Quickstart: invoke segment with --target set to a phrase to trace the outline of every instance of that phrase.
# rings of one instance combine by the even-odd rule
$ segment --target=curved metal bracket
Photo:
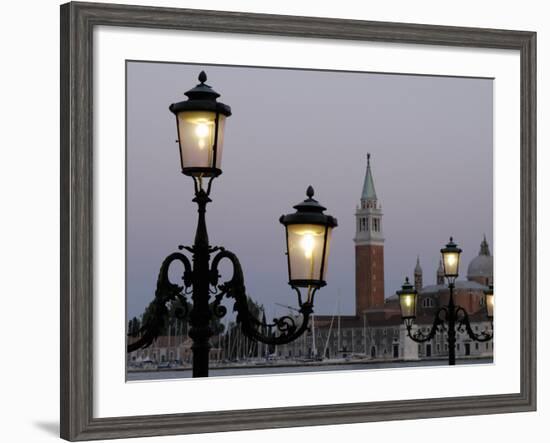
[[[213,259],[210,274],[210,283],[221,291],[216,298],[217,306],[224,295],[235,300],[233,310],[237,312],[236,322],[241,324],[241,329],[246,336],[254,340],[271,345],[280,345],[290,343],[303,334],[308,328],[309,318],[313,310],[313,298],[317,288],[312,289],[307,302],[302,302],[301,294],[298,288],[292,287],[298,294],[300,307],[301,321],[291,316],[285,316],[278,318],[274,318],[272,323],[263,322],[256,318],[249,309],[242,267],[236,255],[220,247],[220,251]],[[230,260],[233,267],[233,276],[227,281],[218,285],[220,276],[218,270],[219,263],[224,259]]]
[[[417,331],[413,334],[411,330],[413,325],[410,323],[406,324],[407,330],[407,334],[409,338],[418,343],[426,342],[432,340],[440,329],[443,330],[444,324],[444,319],[440,316],[445,313],[444,318],[446,318],[448,314],[447,307],[442,307],[437,311],[431,328],[428,334],[425,334],[420,331]]]
[[[493,333],[490,333],[483,331],[479,334],[476,334],[472,329],[469,318],[468,314],[464,308],[460,307],[456,308],[456,313],[457,319],[460,312],[462,314],[458,322],[458,330],[462,332],[465,330],[469,337],[473,340],[479,342],[485,342],[489,341],[493,339]]]
[[[131,352],[143,348],[150,346],[163,330],[168,313],[167,303],[176,299],[180,301],[183,311],[176,314],[179,318],[184,318],[188,313],[187,301],[183,291],[192,285],[192,269],[190,261],[186,256],[179,252],[175,252],[166,257],[160,268],[157,283],[154,300],[149,304],[149,311],[151,315],[147,318],[145,323],[140,329],[141,337],[135,342],[127,345],[127,352]],[[171,264],[176,261],[180,261],[184,267],[184,273],[182,277],[184,285],[180,286],[170,281],[168,274]]]

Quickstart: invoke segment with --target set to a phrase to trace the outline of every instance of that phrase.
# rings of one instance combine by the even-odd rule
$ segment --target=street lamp
[[[397,295],[399,296],[399,300],[401,309],[402,317],[406,325],[412,325],[416,317],[417,292],[414,288],[410,283],[408,277],[406,277],[405,282],[402,286],[401,290],[397,291]]]
[[[280,221],[286,228],[289,284],[294,287],[308,287],[308,292],[326,285],[325,279],[327,268],[327,262],[330,246],[332,229],[337,226],[337,221],[333,216],[322,214],[326,208],[313,199],[314,191],[310,185],[306,192],[308,198],[294,207],[297,212],[281,216]]]
[[[494,300],[493,285],[489,285],[488,289],[484,291],[485,297],[485,303],[487,311],[487,315],[491,322],[493,321]]]
[[[460,255],[462,251],[453,241],[453,239],[451,236],[449,243],[447,243],[445,247],[441,249],[440,253],[441,252],[444,269],[444,274],[448,281],[453,283],[458,276],[459,265],[460,261]]]
[[[214,177],[222,174],[221,165],[223,148],[225,121],[227,117],[231,116],[231,107],[216,100],[221,95],[205,83],[208,78],[203,70],[199,75],[199,84],[185,93],[188,99],[177,103],[171,104],[169,108],[176,117],[182,174],[196,177]]]
[[[410,284],[407,278],[401,290],[397,292],[400,302],[402,319],[407,329],[407,336],[418,344],[432,340],[437,332],[447,332],[447,340],[449,352],[449,365],[456,365],[456,331],[465,332],[473,341],[486,342],[493,338],[493,334],[485,331],[477,334],[472,330],[468,314],[463,307],[455,305],[454,298],[455,281],[459,274],[460,255],[462,251],[453,241],[452,236],[449,242],[441,251],[444,267],[444,272],[448,282],[449,294],[449,300],[447,305],[440,308],[435,314],[432,326],[429,332],[425,334],[420,331],[412,332],[412,328],[416,315],[416,303],[417,295]],[[492,322],[494,298],[491,285],[488,290],[484,291],[488,318]]]
[[[198,206],[198,222],[193,246],[179,246],[180,251],[186,251],[192,254],[192,261],[182,252],[175,252],[166,257],[160,268],[154,300],[151,304],[150,314],[140,331],[142,337],[127,346],[127,353],[150,346],[161,333],[168,313],[167,303],[178,300],[182,307],[178,315],[181,319],[188,315],[190,327],[189,336],[193,341],[193,377],[208,377],[210,339],[213,335],[212,322],[226,315],[227,310],[221,303],[224,297],[233,299],[236,318],[244,334],[250,339],[272,345],[281,345],[294,341],[308,329],[309,319],[313,312],[313,302],[316,291],[326,285],[326,274],[332,229],[338,225],[334,217],[324,214],[325,208],[314,199],[314,190],[310,185],[306,191],[307,199],[293,207],[297,211],[280,217],[280,222],[285,226],[289,285],[297,294],[300,318],[290,315],[273,319],[272,323],[256,318],[249,308],[241,265],[236,255],[222,247],[214,247],[209,244],[205,218],[206,206],[211,200],[209,196],[213,179],[221,174],[221,156],[223,144],[225,119],[231,115],[230,107],[217,101],[219,94],[206,84],[207,77],[203,70],[199,76],[200,84],[185,93],[189,100],[170,105],[170,110],[176,116],[182,173],[193,178],[195,194],[193,200]],[[169,267],[177,260],[183,265],[182,287],[169,280]],[[233,273],[229,280],[220,284],[219,263],[225,259],[232,263]],[[192,307],[188,307],[186,295],[191,295]],[[304,300],[300,288],[306,288],[306,296]],[[203,181],[204,177],[209,180],[205,187]]]

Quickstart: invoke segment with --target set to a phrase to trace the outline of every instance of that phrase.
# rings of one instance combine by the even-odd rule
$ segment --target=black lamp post
[[[181,252],[172,253],[162,262],[150,316],[140,330],[141,336],[137,341],[127,346],[128,353],[151,345],[161,332],[168,312],[167,303],[178,300],[184,309],[178,315],[183,318],[188,314],[190,326],[189,335],[193,342],[193,377],[208,377],[210,339],[213,335],[212,323],[215,319],[224,317],[228,310],[221,304],[223,297],[234,299],[234,309],[237,313],[236,321],[240,323],[243,333],[253,340],[273,345],[287,344],[300,337],[308,328],[309,318],[312,313],[315,292],[326,284],[325,278],[332,229],[337,226],[336,218],[323,213],[325,208],[313,199],[314,191],[310,185],[306,192],[308,198],[295,206],[296,212],[281,216],[279,221],[285,226],[288,263],[289,285],[297,293],[301,321],[289,316],[273,319],[272,324],[258,319],[249,310],[241,265],[236,255],[222,247],[210,246],[205,221],[206,204],[212,201],[209,196],[213,179],[222,173],[221,164],[225,119],[231,115],[230,107],[217,101],[220,95],[205,83],[207,77],[203,70],[199,76],[200,84],[185,93],[189,100],[170,105],[170,109],[176,116],[182,173],[193,178],[195,194],[193,201],[198,204],[198,222],[193,246],[180,246],[179,249],[191,252],[191,261]],[[170,282],[168,275],[169,265],[178,260],[184,266],[183,286]],[[233,265],[233,274],[230,280],[219,284],[218,265],[225,258]],[[191,294],[192,306],[188,313],[186,296]],[[307,294],[304,301],[300,288],[306,288]],[[206,177],[208,181],[205,189],[203,181]]]
[[[436,312],[431,330],[426,335],[420,331],[412,332],[412,327],[416,318],[417,293],[409,282],[407,277],[401,290],[397,292],[399,298],[402,318],[407,329],[407,336],[416,342],[420,343],[432,340],[438,331],[447,332],[447,340],[449,352],[449,365],[455,365],[456,359],[455,349],[457,328],[461,333],[465,331],[472,340],[480,342],[487,342],[493,338],[493,334],[485,331],[477,334],[472,330],[468,314],[466,310],[460,306],[455,305],[454,298],[455,281],[458,276],[461,250],[453,241],[452,236],[449,242],[441,251],[445,276],[448,280],[449,298],[447,306],[442,307]],[[494,299],[492,285],[488,290],[484,291],[488,317],[492,324]]]

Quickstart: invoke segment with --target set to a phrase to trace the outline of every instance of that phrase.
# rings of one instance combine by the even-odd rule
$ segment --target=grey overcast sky
[[[237,254],[243,266],[248,293],[265,307],[269,317],[289,312],[275,303],[296,306],[296,297],[287,284],[284,231],[278,220],[281,214],[293,211],[292,206],[304,199],[308,184],[315,187],[315,196],[340,223],[334,232],[328,271],[328,285],[316,295],[316,314],[336,313],[338,291],[342,314],[353,314],[355,305],[354,260],[355,207],[359,202],[366,166],[366,153],[370,152],[377,195],[382,205],[385,242],[385,293],[387,298],[398,290],[405,276],[411,276],[418,254],[424,273],[424,284],[434,284],[440,249],[452,234],[463,251],[461,278],[465,278],[466,265],[477,253],[484,233],[493,252],[493,81],[482,79],[177,64],[127,62],[127,297],[128,317],[140,314],[153,297],[160,262],[179,245],[193,243],[197,216],[191,179],[180,173],[175,120],[167,106],[185,98],[183,93],[198,83],[197,74],[204,68],[210,85],[222,95],[219,100],[231,106],[233,113],[226,125],[222,175],[214,181],[207,218],[211,244],[224,246]]]

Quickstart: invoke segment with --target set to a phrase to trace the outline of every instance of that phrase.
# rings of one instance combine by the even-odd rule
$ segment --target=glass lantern
[[[280,221],[286,228],[286,233],[288,264],[289,284],[294,287],[301,287],[318,288],[326,285],[326,278],[332,230],[337,226],[337,220],[333,217],[322,212],[326,209],[313,199],[314,191],[310,185],[307,190],[308,198],[294,207],[298,211],[294,213],[281,216]]]
[[[444,270],[445,277],[449,279],[454,281],[458,275],[459,271],[460,255],[462,251],[453,241],[453,238],[451,237],[449,242],[441,251]]]
[[[402,319],[406,322],[412,323],[416,317],[417,292],[414,288],[410,283],[407,276],[403,285],[402,286],[401,290],[397,291],[397,295],[399,296],[399,300],[401,311],[401,315]]]
[[[494,300],[493,285],[490,285],[488,289],[484,291],[485,295],[485,302],[487,310],[487,317],[491,320],[493,320],[494,302]]]
[[[224,139],[225,119],[231,115],[231,110],[229,106],[217,101],[220,94],[213,90],[211,86],[205,84],[207,77],[203,70],[199,76],[200,84],[185,93],[189,100],[172,104],[169,108],[176,117],[182,174],[197,177],[215,177],[222,173],[221,167]]]

